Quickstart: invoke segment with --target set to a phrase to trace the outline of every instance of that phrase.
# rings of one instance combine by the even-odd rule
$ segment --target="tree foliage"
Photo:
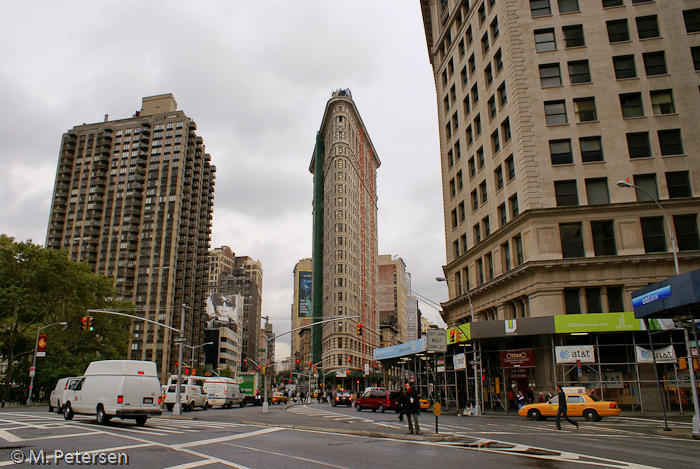
[[[26,397],[29,380],[28,372],[33,358],[38,328],[42,327],[41,333],[47,334],[46,358],[37,358],[37,370],[34,382],[35,392],[43,387],[46,393],[51,391],[59,377],[82,375],[88,363],[97,359],[126,359],[128,345],[131,338],[129,318],[97,313],[93,314],[95,327],[93,331],[82,331],[81,320],[88,309],[133,309],[133,304],[118,301],[112,279],[94,273],[88,264],[71,261],[64,251],[48,250],[30,242],[17,242],[11,237],[0,235],[0,353],[8,362],[7,372],[2,377],[3,388],[0,393],[5,399],[17,399]],[[67,326],[49,325],[66,321]]]

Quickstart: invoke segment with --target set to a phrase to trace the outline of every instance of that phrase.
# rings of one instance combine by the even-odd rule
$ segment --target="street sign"
[[[35,366],[31,366],[29,372],[29,376],[30,378],[35,376],[35,370],[36,370]]]
[[[439,416],[441,413],[441,405],[439,402],[435,402],[433,406],[433,413],[436,415],[434,416]]]
[[[186,342],[186,338],[184,337],[177,337],[172,341],[175,343],[184,343]]]
[[[439,352],[447,352],[447,337],[446,330],[442,329],[427,329],[427,350]]]

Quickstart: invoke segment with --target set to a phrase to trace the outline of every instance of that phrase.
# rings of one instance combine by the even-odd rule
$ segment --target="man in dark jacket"
[[[418,418],[420,407],[419,399],[417,394],[410,384],[406,384],[406,396],[404,405],[402,409],[402,413],[407,415],[408,425],[409,430],[407,434],[413,434],[414,432],[413,423],[415,423],[415,434],[422,434],[419,427]]]
[[[557,430],[561,430],[560,416],[563,415],[564,419],[571,424],[576,426],[578,431],[579,424],[568,417],[567,412],[567,406],[566,395],[561,387],[562,386],[557,386],[558,406],[556,416],[556,426]]]

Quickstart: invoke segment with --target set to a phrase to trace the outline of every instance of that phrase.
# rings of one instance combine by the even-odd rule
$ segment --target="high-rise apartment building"
[[[380,317],[380,323],[386,325],[392,324],[397,329],[397,339],[399,343],[408,342],[408,321],[407,298],[408,293],[406,281],[407,277],[406,266],[403,260],[399,256],[381,255],[378,258],[379,269],[378,286],[378,309]]]
[[[220,278],[224,278],[228,275],[234,273],[235,265],[235,253],[227,246],[222,246],[222,247],[214,249],[209,252],[209,278],[208,280],[209,294],[217,293]]]
[[[373,361],[373,349],[379,347],[379,315],[377,310],[378,258],[377,245],[377,205],[376,172],[380,162],[349,90],[336,90],[327,103],[310,166],[314,179],[313,280],[312,315],[314,322],[338,316],[360,316],[355,318],[314,325],[312,333],[314,364],[322,359],[325,373],[355,372],[361,376],[366,364],[372,372],[378,370],[378,364]],[[361,336],[357,330],[358,322],[363,326]]]
[[[447,261],[444,269],[450,292],[445,314],[447,326],[471,321],[471,311],[465,289],[470,292],[476,321],[583,313],[632,311],[630,292],[675,274],[671,235],[675,236],[681,273],[699,268],[700,149],[700,1],[572,0],[421,0],[428,50],[435,77],[439,119]],[[668,225],[652,197],[659,200],[668,216]],[[628,181],[641,189],[618,187],[619,180]]]
[[[130,118],[110,121],[106,115],[104,122],[79,125],[63,134],[46,242],[47,249],[65,249],[72,260],[88,262],[96,272],[113,278],[122,299],[131,301],[145,311],[145,317],[179,329],[183,312],[185,316],[185,335],[189,345],[199,345],[204,337],[206,314],[204,301],[207,288],[207,255],[210,239],[214,192],[215,167],[210,164],[210,155],[206,154],[203,139],[197,135],[195,122],[178,109],[173,95],[167,94],[143,98],[141,110]],[[156,361],[162,377],[175,370],[177,347],[172,347],[173,331],[141,321],[133,321],[133,337],[129,353],[129,359]]]
[[[243,298],[242,325],[240,335],[242,339],[242,359],[249,357],[257,361],[261,349],[265,347],[261,339],[262,286],[263,280],[263,271],[261,262],[246,256],[235,256],[232,271],[220,274],[216,293],[227,294],[240,294]],[[223,260],[225,255],[217,258]],[[222,252],[227,251],[222,247]]]

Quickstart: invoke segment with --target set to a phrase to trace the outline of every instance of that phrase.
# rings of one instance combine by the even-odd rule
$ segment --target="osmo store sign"
[[[577,363],[578,360],[582,363],[595,363],[594,346],[555,346],[556,363]]]

